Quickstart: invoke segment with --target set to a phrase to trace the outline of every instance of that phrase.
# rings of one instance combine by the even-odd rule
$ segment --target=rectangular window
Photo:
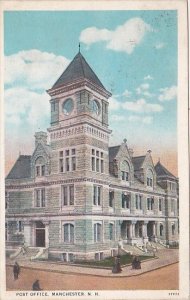
[[[97,206],[100,206],[101,204],[101,187],[99,186],[94,186],[93,189],[93,204]]]
[[[39,189],[35,190],[35,206],[38,207],[45,207],[45,189]]]
[[[139,195],[139,209],[142,210],[142,195]]]
[[[126,196],[123,192],[122,197],[122,208],[126,209],[130,209],[130,195],[127,194]]]
[[[153,210],[154,198],[147,198],[147,210]]]
[[[74,205],[74,185],[69,185],[67,186],[62,186],[62,202],[63,206],[67,206]]]
[[[112,207],[113,207],[114,197],[114,191],[110,191],[109,194],[109,206]]]
[[[103,152],[97,151],[94,149],[92,149],[91,165],[92,172],[93,171],[104,173],[104,165]]]
[[[102,228],[101,224],[97,223],[95,224],[94,225],[94,242],[100,242],[102,237],[102,233],[101,230],[102,232]]]
[[[159,211],[162,211],[162,200],[163,199],[159,198]]]
[[[136,209],[138,209],[138,202],[139,198],[137,194],[135,196]]]
[[[64,237],[63,235],[63,240],[65,243],[69,243],[73,244],[74,242],[74,225],[69,223],[68,224],[64,224],[63,227],[63,231]]]
[[[42,165],[41,168],[41,175],[44,176],[45,176],[45,165]]]
[[[69,171],[70,169],[69,162],[69,158],[66,158],[66,171]]]
[[[22,231],[23,226],[22,225],[22,221],[18,221],[18,226],[17,224],[18,228],[18,232],[22,232],[23,230]]]
[[[109,239],[112,240],[114,239],[114,226],[111,222],[109,225]]]
[[[173,199],[171,199],[171,212],[174,212],[175,207],[175,203]]]
[[[9,205],[9,194],[6,190],[5,192],[5,209],[7,209]]]
[[[36,176],[39,177],[40,175],[40,166],[36,166]]]
[[[64,172],[64,168],[63,157],[63,151],[60,151],[59,154],[59,170],[62,174]]]

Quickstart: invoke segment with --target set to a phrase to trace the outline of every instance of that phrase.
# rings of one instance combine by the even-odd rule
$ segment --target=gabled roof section
[[[109,162],[113,162],[113,161],[117,154],[120,148],[120,145],[117,146],[109,147]]]
[[[157,176],[164,176],[171,177],[175,179],[177,178],[163,166],[160,162],[160,160],[155,166],[155,168]]]
[[[134,167],[134,171],[138,171],[142,166],[146,156],[145,155],[143,156],[132,157],[132,162]]]
[[[15,163],[13,167],[7,176],[6,179],[18,179],[31,178],[31,156],[29,155],[20,155],[16,162]]]
[[[80,52],[74,57],[74,58],[66,69],[55,83],[52,88],[56,88],[62,85],[64,85],[80,79],[86,79],[90,81],[102,89],[106,90],[104,86],[102,84],[97,76],[86,61],[85,59]]]

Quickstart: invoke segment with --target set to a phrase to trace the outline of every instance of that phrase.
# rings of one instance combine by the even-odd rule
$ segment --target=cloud
[[[149,87],[150,87],[149,83],[144,83],[142,84],[137,88],[136,87],[136,91],[137,95],[141,95],[145,97],[149,97],[149,98],[155,95],[149,92]]]
[[[131,91],[130,93],[130,91],[126,89],[123,93],[122,96],[124,96],[128,98],[131,97],[132,93]]]
[[[117,101],[113,95],[109,100],[109,109],[112,110],[118,110],[121,106],[121,104],[118,100]]]
[[[80,37],[79,36],[80,41],[89,46],[94,43],[101,42],[106,42],[106,48],[111,50],[125,52],[130,54],[134,51],[135,47],[141,43],[148,32],[152,32],[153,30],[151,26],[143,21],[143,19],[139,18],[132,18],[124,23],[124,24],[117,27],[112,31],[105,28],[103,29],[99,29],[95,27],[89,27],[85,29],[81,32]]]
[[[157,48],[158,50],[163,48],[163,46],[164,48],[166,44],[162,42],[155,45],[156,50]]]
[[[115,115],[111,115],[111,120],[114,121],[122,121],[126,120],[126,117],[122,116],[123,115],[119,115],[113,114]]]
[[[144,77],[144,80],[153,80],[154,78],[150,75],[148,75]]]
[[[17,126],[24,128],[28,128],[36,130],[40,127],[40,128],[44,127],[44,120],[49,119],[50,115],[50,111],[49,96],[45,93],[37,93],[26,88],[13,87],[5,90],[5,110],[6,124],[11,125],[13,128]]]
[[[128,120],[132,122],[139,122],[145,124],[151,124],[153,119],[154,118],[150,116],[144,117],[143,117],[132,115],[133,116],[129,116]]]
[[[165,101],[169,101],[175,99],[177,96],[177,86],[170,86],[172,87],[168,87],[160,89],[161,94],[160,94],[158,98],[161,102]]]
[[[58,78],[69,63],[68,59],[62,56],[56,56],[55,54],[46,52],[42,52],[35,49],[25,51],[21,51],[15,54],[5,57],[5,84],[15,84],[29,87],[33,89],[49,89],[54,83],[56,78]]]
[[[145,99],[143,99],[143,98],[136,101],[126,102],[122,104],[123,109],[130,110],[128,111],[133,111],[137,113],[144,113],[157,112],[161,112],[163,109],[162,105],[156,104],[147,103]]]

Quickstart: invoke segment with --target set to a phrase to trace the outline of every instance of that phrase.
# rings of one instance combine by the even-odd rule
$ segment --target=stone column
[[[49,221],[43,221],[43,223],[45,226],[45,247],[48,248],[49,246]]]
[[[32,246],[32,222],[30,221],[25,221],[23,222],[24,228],[24,245],[27,246]]]
[[[147,229],[147,227],[148,221],[144,221],[143,228],[143,237],[144,243],[148,242]]]
[[[130,240],[133,236],[133,227],[131,222],[129,226],[130,234],[130,238],[129,236]]]
[[[132,238],[135,238],[135,227],[136,221],[132,221]]]

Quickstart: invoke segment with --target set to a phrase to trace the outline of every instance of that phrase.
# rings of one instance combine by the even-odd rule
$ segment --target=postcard
[[[1,1],[1,145],[1,261],[1,299],[189,299],[189,183],[188,160],[188,32],[187,1],[167,1],[157,0],[123,1]]]

